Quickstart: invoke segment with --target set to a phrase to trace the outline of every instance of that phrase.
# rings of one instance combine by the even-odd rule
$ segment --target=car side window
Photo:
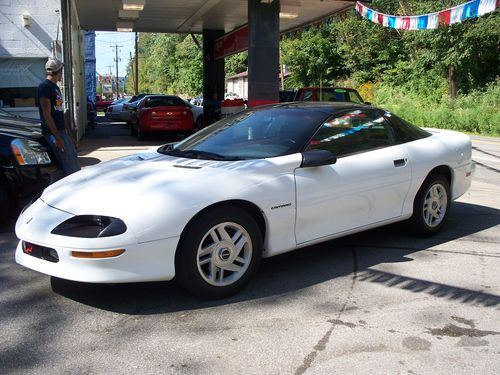
[[[395,144],[395,139],[392,129],[382,115],[373,110],[358,109],[336,114],[327,119],[313,137],[309,144],[308,149],[318,149],[330,151],[338,157],[346,156],[352,154],[358,153],[391,146]]]
[[[430,133],[416,126],[411,124],[395,115],[391,113],[387,112],[383,115],[391,124],[399,143],[405,143],[420,139],[426,138],[432,135]]]

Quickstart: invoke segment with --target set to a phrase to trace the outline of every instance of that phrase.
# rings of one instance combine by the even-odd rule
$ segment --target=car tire
[[[419,190],[414,200],[413,215],[409,221],[413,233],[419,236],[426,237],[433,235],[441,230],[447,219],[451,203],[450,188],[448,180],[440,174],[431,174],[426,179]]]
[[[144,139],[144,134],[141,130],[140,124],[138,120],[136,124],[137,125],[136,132],[137,139],[140,141],[143,141]]]
[[[206,212],[196,219],[183,233],[176,257],[176,279],[181,286],[191,293],[203,299],[217,299],[229,297],[243,288],[260,264],[263,243],[262,234],[254,218],[244,210],[234,207],[219,207]]]

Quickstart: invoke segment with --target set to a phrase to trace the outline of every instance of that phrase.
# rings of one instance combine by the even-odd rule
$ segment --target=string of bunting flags
[[[359,1],[356,2],[356,12],[365,18],[373,22],[384,26],[390,28],[406,30],[422,30],[435,29],[441,26],[449,25],[461,22],[467,19],[476,18],[495,11],[500,2],[500,0],[472,0],[460,5],[441,11],[427,14],[412,16],[401,16],[389,15],[378,12],[364,5]]]

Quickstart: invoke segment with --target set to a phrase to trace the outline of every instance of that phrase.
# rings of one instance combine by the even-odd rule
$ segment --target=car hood
[[[260,197],[265,200],[269,185],[273,185],[279,194],[280,189],[279,182],[281,178],[290,178],[290,172],[300,165],[302,155],[298,154],[271,159],[234,161],[216,161],[171,157],[154,152],[129,156],[96,165],[69,176],[48,187],[40,198],[50,206],[73,215],[105,215],[122,219],[129,227],[133,228],[138,239],[152,240],[148,233],[158,233],[156,226],[163,225],[173,232],[162,237],[179,235],[180,231],[171,228],[181,228],[200,210],[216,202],[232,199],[245,199],[245,197]]]
[[[18,138],[18,137],[35,139],[37,140],[43,137],[42,135],[40,126],[35,123],[26,122],[18,119],[2,119],[0,122],[0,134],[9,136],[13,138]]]

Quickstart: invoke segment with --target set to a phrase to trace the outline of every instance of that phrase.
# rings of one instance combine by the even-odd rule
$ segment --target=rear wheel
[[[141,128],[139,121],[137,121],[136,126],[137,124],[136,133],[137,139],[140,141],[144,140],[144,134]]]
[[[184,234],[176,256],[176,277],[179,283],[190,292],[202,298],[211,299],[224,298],[236,293],[246,284],[259,265],[262,251],[262,235],[253,217],[243,210],[235,207],[220,207],[209,211],[198,218],[187,230]]]
[[[415,199],[413,215],[410,220],[411,228],[417,235],[424,236],[429,236],[438,232],[446,222],[451,201],[450,194],[450,189],[448,180],[443,176],[439,174],[430,174],[422,185]]]

